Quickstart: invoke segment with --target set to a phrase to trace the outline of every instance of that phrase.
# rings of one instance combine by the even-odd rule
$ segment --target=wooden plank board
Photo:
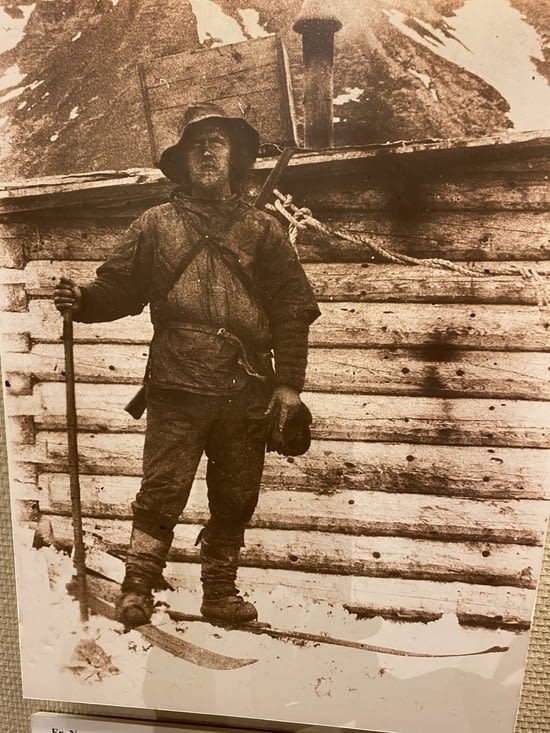
[[[359,214],[351,212],[329,214],[319,207],[312,212],[335,229],[362,236],[377,245],[399,253],[417,257],[440,257],[458,261],[539,260],[550,259],[550,212],[540,211],[496,212],[443,212],[419,213],[416,217],[404,220],[388,218],[387,213],[363,211]],[[131,211],[126,209],[126,219],[109,219],[109,211],[103,212],[102,219],[79,218],[65,210],[58,216],[36,218],[33,225],[10,224],[4,226],[8,231],[13,226],[26,260],[103,260],[111,254],[121,240],[125,227],[130,223]],[[343,261],[370,262],[377,258],[376,253],[365,244],[357,245],[342,241],[327,241],[313,237],[313,232],[300,233],[299,248],[302,261]],[[302,192],[296,199],[298,205],[309,205],[307,195]],[[284,191],[284,179],[280,185]]]
[[[253,598],[258,591],[293,599],[294,604],[327,603],[342,606],[365,617],[379,617],[401,621],[426,622],[437,620],[445,614],[456,615],[460,624],[487,627],[529,629],[536,593],[527,589],[473,585],[455,582],[437,582],[414,580],[342,576],[286,570],[266,570],[247,567],[239,569],[239,586]],[[200,586],[200,565],[193,563],[169,563],[166,574],[176,588],[194,590]]]
[[[480,273],[480,277],[472,277],[447,269],[408,265],[353,263],[305,264],[305,270],[318,299],[322,301],[371,302],[482,303],[496,303],[526,305],[538,303],[544,290],[550,292],[550,262],[521,262],[474,263],[457,262],[456,265]],[[0,284],[15,284],[26,283],[27,293],[33,297],[51,297],[54,284],[62,274],[83,285],[94,279],[96,269],[100,262],[61,261],[57,262],[38,260],[29,263],[23,272],[18,270],[6,270],[0,273]]]
[[[188,52],[178,53],[154,59],[144,65],[144,81],[149,90],[166,87],[166,82],[171,85],[177,81],[189,82],[198,78],[211,79],[242,73],[244,71],[252,70],[257,66],[270,66],[276,64],[276,55],[279,40],[275,34],[266,37],[250,40],[243,43],[223,44],[210,49],[196,49]]]
[[[550,434],[550,412],[547,402],[530,401],[459,399],[344,394],[304,393],[304,400],[309,406],[314,417],[311,434],[318,439],[381,442],[410,442],[458,445],[482,445],[547,448]],[[79,424],[82,430],[94,431],[134,432],[144,430],[144,421],[136,421],[123,409],[135,392],[135,386],[114,384],[76,384],[76,396]],[[39,429],[58,430],[65,426],[64,384],[60,383],[42,383],[35,386],[32,396],[6,396],[6,415],[31,415]]]
[[[314,347],[400,347],[429,345],[431,354],[433,348],[448,349],[448,358],[452,359],[452,349],[457,348],[470,348],[486,350],[527,351],[550,351],[550,317],[535,306],[419,304],[391,303],[321,303],[322,316],[313,325],[310,332],[310,344]],[[34,300],[29,303],[29,313],[6,313],[3,317],[3,328],[6,333],[30,333],[36,342],[58,341],[62,331],[62,321],[51,300]],[[146,309],[142,314],[117,321],[99,324],[75,324],[75,341],[82,342],[148,343],[153,333]]]
[[[415,349],[333,349],[311,348],[308,357],[306,389],[310,391],[402,395],[427,395],[436,396],[550,400],[550,353],[455,351],[451,361],[438,361],[436,348],[430,361],[427,354]],[[78,381],[140,385],[145,371],[148,349],[143,345],[115,344],[77,344],[75,348],[75,366]],[[35,343],[28,353],[3,351],[3,365],[6,373],[12,375],[13,381],[24,378],[49,382],[64,380],[64,351],[60,343]]]
[[[267,453],[263,484],[283,489],[308,491],[325,494],[351,489],[374,490],[395,493],[420,493],[444,496],[458,496],[482,499],[550,499],[550,450],[484,447],[436,446],[417,444],[360,443],[314,440],[305,456],[284,458],[273,453]],[[142,466],[143,434],[114,434],[81,432],[78,437],[81,474],[141,476]],[[43,472],[67,471],[67,439],[64,432],[37,431],[35,443],[29,449],[20,444],[16,449],[19,460],[38,465]],[[205,461],[199,464],[198,477],[205,478]]]
[[[190,104],[201,102],[222,102],[225,110],[239,117],[244,116],[259,132],[262,143],[296,144],[291,95],[289,91],[289,73],[284,50],[280,39],[274,35],[236,43],[186,52],[147,62],[139,68],[149,127],[153,160],[158,160],[161,151],[176,142],[183,112]]]
[[[293,125],[287,114],[285,127],[280,125],[281,117],[273,114],[273,107],[279,108],[282,106],[279,94],[280,88],[275,79],[268,81],[258,81],[250,88],[244,87],[241,92],[234,94],[229,89],[226,95],[218,91],[218,85],[209,85],[204,89],[200,83],[190,88],[182,87],[191,102],[201,100],[221,106],[234,116],[241,117],[240,108],[246,109],[246,119],[260,132],[262,144],[275,144],[281,147],[294,146],[294,139],[292,129]],[[179,136],[176,131],[181,128],[182,106],[173,106],[167,100],[168,107],[152,112],[152,123],[155,133],[155,152],[161,151],[167,147],[176,143]],[[188,105],[184,102],[183,107]]]
[[[491,500],[487,501],[409,494],[397,496],[384,492],[353,489],[345,489],[326,496],[309,492],[283,490],[267,485],[262,491],[257,509],[250,526],[260,528],[340,532],[351,535],[394,536],[469,541],[543,545],[549,513],[550,502],[531,500]],[[132,519],[131,505],[140,483],[137,477],[106,476],[82,476],[81,480],[82,506],[84,516],[115,519]],[[40,508],[42,512],[71,515],[69,478],[62,474],[42,474],[39,479],[42,498]],[[205,479],[197,479],[187,505],[180,519],[185,524],[203,524],[209,516]]]
[[[524,588],[535,588],[542,558],[540,548],[534,547],[488,543],[455,543],[388,537],[360,537],[321,532],[304,532],[289,530],[248,529],[246,533],[246,544],[241,556],[243,566],[287,569],[343,575],[461,582],[486,585],[503,585]],[[84,531],[101,536],[110,552],[124,552],[129,542],[131,521],[83,519]],[[199,548],[193,546],[201,527],[181,524],[176,526],[170,560],[183,562],[197,561]],[[50,515],[55,538],[71,538],[72,526],[69,518]]]
[[[259,59],[258,65],[241,66],[231,69],[219,66],[215,71],[211,68],[190,70],[188,74],[177,74],[171,78],[162,77],[166,83],[157,83],[147,89],[149,104],[155,121],[159,112],[176,108],[177,116],[181,122],[182,107],[187,104],[187,100],[198,102],[237,97],[241,99],[258,92],[272,93],[276,99],[279,88],[279,80],[276,56],[272,58]],[[177,128],[172,128],[172,139],[175,131],[177,136]],[[268,106],[268,112],[272,112],[272,108]],[[273,50],[276,54],[276,48],[272,45]]]

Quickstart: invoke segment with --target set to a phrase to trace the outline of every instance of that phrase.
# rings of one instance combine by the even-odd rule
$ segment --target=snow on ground
[[[509,117],[516,129],[542,129],[548,127],[550,118],[550,87],[547,81],[538,71],[533,59],[543,60],[542,41],[538,34],[525,20],[519,11],[512,7],[510,0],[466,0],[463,6],[455,11],[454,15],[444,19],[453,33],[445,33],[418,19],[413,18],[416,29],[407,24],[408,16],[397,10],[385,11],[391,23],[402,33],[445,59],[462,67],[480,77],[500,92],[510,105]],[[418,28],[422,28],[427,32],[422,35]]]
[[[137,630],[123,635],[118,624],[93,615],[86,630],[79,621],[78,603],[70,599],[64,587],[72,572],[72,561],[49,547],[33,551],[31,530],[17,530],[16,549],[24,694],[29,697],[120,706],[190,712],[415,733],[512,733],[529,635],[502,631],[463,630],[451,614],[430,624],[392,623],[378,618],[358,621],[338,605],[313,602],[280,588],[271,593],[257,588],[253,594],[261,619],[278,628],[294,628],[374,644],[432,653],[464,653],[496,645],[509,646],[509,652],[451,659],[406,658],[324,644],[283,641],[235,630],[226,630],[203,623],[173,623],[161,609],[164,601],[173,608],[197,614],[200,602],[198,589],[169,591],[156,595],[160,606],[154,617],[155,625],[201,647],[227,656],[257,660],[253,664],[229,671],[215,671],[178,659],[146,642]],[[82,660],[95,654],[94,664]]]

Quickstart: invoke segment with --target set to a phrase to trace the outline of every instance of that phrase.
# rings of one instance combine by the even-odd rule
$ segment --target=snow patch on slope
[[[20,7],[18,8],[21,12],[21,17],[13,18],[2,8],[0,8],[0,53],[10,50],[16,46],[22,38],[29,18],[35,8],[35,4]]]
[[[0,90],[8,89],[13,87],[20,83],[25,77],[25,74],[22,74],[19,67],[17,63],[7,68],[0,78]]]
[[[333,105],[338,106],[343,105],[349,102],[359,102],[361,97],[365,90],[358,87],[346,87],[343,93],[340,94],[333,99]],[[342,118],[338,116],[333,116],[333,122],[336,123],[342,122]]]
[[[408,37],[449,61],[478,76],[495,88],[508,101],[510,108],[508,115],[516,129],[538,129],[548,127],[550,118],[550,85],[539,73],[532,59],[543,59],[541,38],[517,10],[512,7],[509,0],[466,0],[463,6],[451,17],[444,19],[454,33],[445,33],[425,22],[412,18],[397,10],[384,11],[394,27]],[[421,34],[417,28],[423,28],[427,33]]]
[[[207,43],[213,46],[240,42],[246,40],[244,33],[236,20],[225,14],[218,4],[210,0],[190,0],[191,7],[197,22],[197,30],[200,43]]]
[[[253,38],[263,37],[270,35],[260,24],[258,11],[254,9],[235,9],[241,20],[241,24],[237,19],[226,14],[220,6],[213,0],[189,0],[192,10],[197,22],[197,31],[200,43],[208,45],[212,47],[227,44],[237,43]]]
[[[262,27],[259,21],[259,12],[255,9],[238,9],[238,12],[241,18],[247,34],[252,38],[266,37],[271,35],[266,29]]]
[[[439,100],[436,90],[433,86],[431,77],[427,74],[420,72],[413,68],[409,68],[408,72],[416,78],[420,80],[425,87],[430,91],[434,101],[438,102]]]
[[[21,95],[25,91],[27,87],[23,86],[24,87],[17,87],[5,93],[4,95],[0,96],[0,104],[4,103]]]
[[[358,102],[361,96],[365,90],[357,87],[346,87],[343,93],[335,97],[333,101],[334,105],[342,105],[351,101]]]

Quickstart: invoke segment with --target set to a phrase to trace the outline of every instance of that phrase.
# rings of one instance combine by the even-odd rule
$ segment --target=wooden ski
[[[211,651],[180,638],[152,624],[146,624],[135,629],[141,636],[153,645],[165,651],[178,658],[199,666],[216,670],[230,670],[253,664],[259,660],[250,658],[235,658]],[[118,621],[114,598],[118,591],[118,586],[113,582],[88,575],[88,602],[89,608],[92,612],[114,621]]]
[[[273,628],[269,623],[253,622],[237,626],[229,626],[225,624],[217,624],[199,615],[186,613],[168,608],[164,610],[170,618],[175,621],[198,622],[237,630],[258,635],[266,635],[272,638],[284,641],[297,641],[331,645],[345,647],[368,652],[404,657],[437,659],[476,656],[494,653],[503,653],[508,651],[509,647],[495,646],[473,652],[443,653],[417,652],[339,638],[324,634],[316,634],[304,631]],[[117,587],[115,583],[104,579],[90,578],[89,584],[101,587],[104,593],[109,592],[113,593]],[[251,660],[247,663],[251,663],[258,660]]]

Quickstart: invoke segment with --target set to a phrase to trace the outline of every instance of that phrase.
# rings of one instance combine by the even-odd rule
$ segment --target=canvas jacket
[[[220,202],[194,199],[176,191],[171,202],[149,209],[130,226],[117,252],[98,269],[95,281],[82,289],[82,304],[74,319],[86,322],[107,321],[140,313],[148,302],[155,331],[150,349],[149,382],[158,387],[181,389],[208,394],[227,394],[242,387],[248,377],[242,365],[242,345],[257,371],[268,370],[264,355],[272,348],[275,356],[275,382],[302,389],[305,372],[308,326],[320,314],[314,296],[297,256],[281,226],[273,217],[252,207],[236,197]],[[209,238],[166,296],[166,292],[182,255],[207,234]],[[243,278],[235,277],[235,264],[242,269]]]

